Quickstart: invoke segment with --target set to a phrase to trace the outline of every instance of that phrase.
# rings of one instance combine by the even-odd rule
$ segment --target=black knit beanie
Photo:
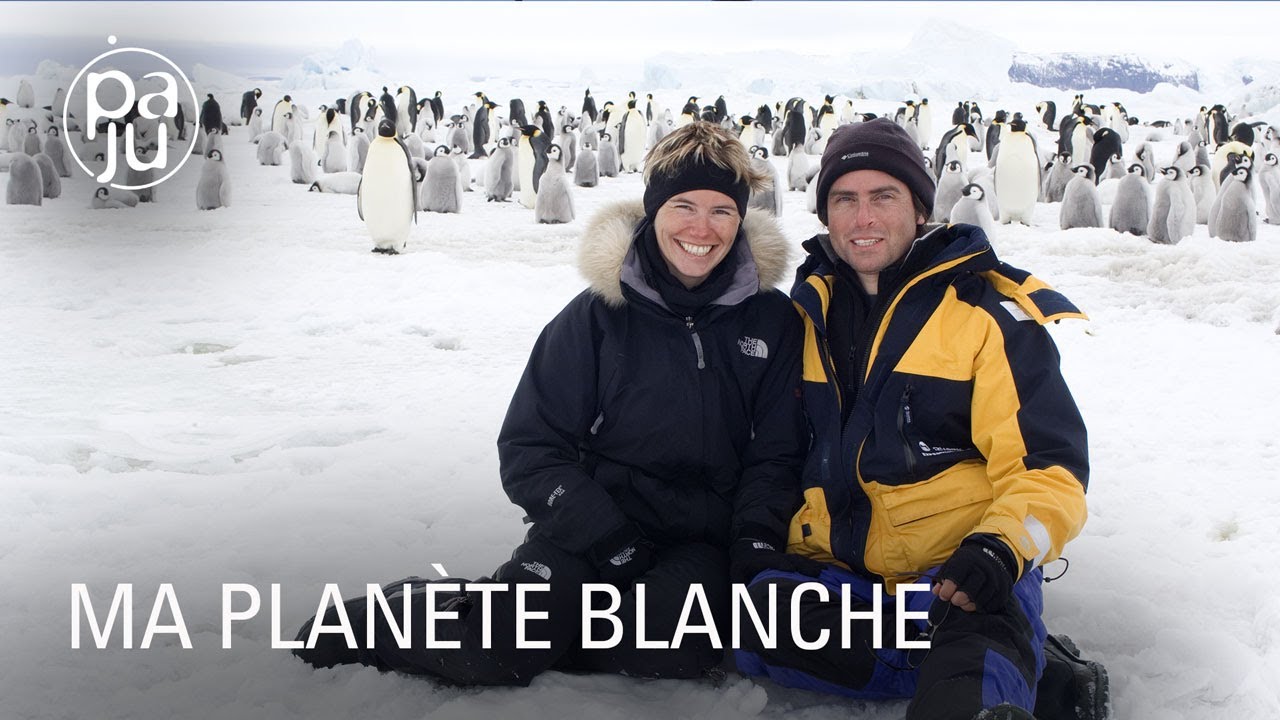
[[[882,171],[903,182],[925,207],[927,215],[931,214],[934,202],[936,186],[932,175],[925,166],[923,153],[906,131],[887,118],[878,118],[870,121],[841,126],[830,137],[821,159],[821,167],[817,180],[817,213],[822,224],[827,224],[827,200],[831,187],[838,178],[849,172],[866,169]]]
[[[676,195],[693,190],[706,189],[720,192],[733,199],[737,206],[740,217],[745,216],[751,188],[746,180],[737,178],[735,172],[703,159],[691,157],[674,172],[662,174],[654,172],[648,180],[643,199],[644,209],[647,217],[653,221],[659,208],[670,198]]]

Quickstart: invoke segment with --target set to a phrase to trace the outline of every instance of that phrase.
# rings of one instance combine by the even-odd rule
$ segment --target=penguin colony
[[[195,202],[199,209],[230,207],[233,179],[224,160],[229,122],[242,127],[260,166],[289,165],[289,180],[313,192],[354,195],[376,253],[396,254],[407,249],[419,212],[460,213],[469,203],[466,193],[529,210],[535,223],[573,223],[575,193],[588,191],[607,179],[643,171],[645,153],[674,128],[698,120],[718,123],[738,135],[755,163],[773,182],[751,197],[751,204],[781,215],[786,192],[803,192],[808,212],[816,211],[812,182],[827,139],[839,126],[871,119],[875,114],[857,112],[853,99],[790,97],[735,116],[723,94],[710,101],[696,94],[668,107],[650,93],[615,102],[584,92],[580,109],[533,101],[529,115],[522,97],[497,102],[480,89],[449,110],[442,92],[420,96],[414,87],[386,85],[308,108],[288,94],[272,98],[257,87],[243,91],[234,119],[211,92],[170,124],[175,145],[190,130],[197,133],[200,173]],[[1255,240],[1259,223],[1280,224],[1280,133],[1263,123],[1235,117],[1222,105],[1203,107],[1189,117],[1142,126],[1118,103],[1090,104],[1078,93],[1068,104],[1045,100],[1028,109],[982,108],[972,101],[958,101],[949,116],[926,98],[909,97],[889,117],[902,126],[923,151],[939,185],[932,222],[973,223],[994,237],[1000,223],[1047,224],[1041,206],[1057,212],[1059,228],[1108,227],[1162,243],[1176,243],[1204,224],[1210,236],[1237,243]],[[0,172],[7,172],[6,204],[41,205],[62,196],[62,178],[72,177],[69,153],[103,163],[104,142],[89,142],[73,118],[65,138],[50,107],[36,109],[32,87],[23,79],[14,102],[0,97]],[[101,186],[93,189],[90,208],[126,209],[157,200],[155,187],[134,192]],[[156,152],[154,124],[136,123],[137,158],[145,160]],[[142,185],[154,179],[154,170],[129,170],[127,185]],[[1177,140],[1173,155],[1159,157],[1153,142]]]

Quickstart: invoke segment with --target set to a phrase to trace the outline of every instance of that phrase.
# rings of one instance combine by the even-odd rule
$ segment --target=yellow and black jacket
[[[1085,316],[1066,298],[1027,273],[999,262],[981,229],[966,224],[936,228],[916,241],[896,282],[885,285],[865,324],[853,378],[837,379],[826,323],[834,292],[852,292],[833,261],[825,235],[805,242],[809,256],[798,272],[791,296],[804,321],[803,396],[813,440],[803,473],[804,504],[790,525],[788,551],[883,577],[890,592],[945,561],[965,537],[979,532],[997,536],[1028,569],[1055,559],[1085,523],[1088,464],[1086,428],[1059,370],[1059,355],[1044,323]]]

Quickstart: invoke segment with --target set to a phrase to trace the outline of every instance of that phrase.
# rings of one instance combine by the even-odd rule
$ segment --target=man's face
[[[910,191],[904,183],[883,171],[866,169],[849,172],[838,178],[832,186],[827,201],[828,230],[835,253],[856,272],[865,290],[872,295],[878,293],[878,273],[904,256],[915,238],[918,224],[924,223],[926,218],[916,212]]]
[[[731,197],[717,191],[701,189],[685,192],[671,197],[660,207],[655,216],[654,225],[660,251],[673,275],[687,288],[692,288],[704,281],[731,249],[736,236],[740,220],[736,203]]]

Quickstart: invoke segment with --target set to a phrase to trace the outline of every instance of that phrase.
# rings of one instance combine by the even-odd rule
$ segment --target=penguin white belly
[[[386,151],[378,152],[384,148],[370,148],[366,162],[359,194],[361,212],[375,246],[400,251],[405,247],[414,212],[413,182],[408,165],[402,153]],[[393,145],[390,149],[398,150],[398,146]]]
[[[519,180],[519,203],[528,209],[534,209],[536,202],[536,193],[533,186],[534,156],[533,150],[525,136],[521,135],[517,150],[517,165]]]
[[[626,139],[624,151],[621,158],[622,170],[626,172],[634,172],[639,170],[640,164],[644,156],[645,122],[643,116],[638,112],[628,112],[623,130]]]
[[[1039,162],[1029,138],[1010,135],[1008,140],[1002,141],[995,169],[995,180],[996,198],[1001,223],[1020,222],[1030,226],[1035,204],[1039,194]]]

